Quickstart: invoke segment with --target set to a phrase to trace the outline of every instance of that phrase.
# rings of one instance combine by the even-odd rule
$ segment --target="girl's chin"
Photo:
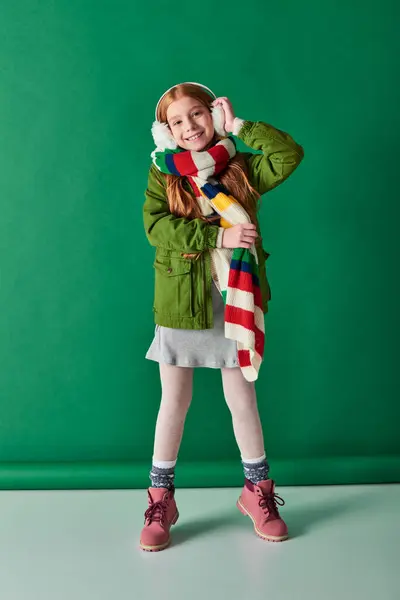
[[[206,150],[207,145],[202,144],[196,145],[192,144],[190,145],[185,146],[187,147],[183,147],[181,146],[182,149],[189,151],[194,151],[199,152],[204,150],[205,148]]]

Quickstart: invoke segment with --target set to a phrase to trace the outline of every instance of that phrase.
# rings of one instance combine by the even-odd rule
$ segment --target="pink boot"
[[[145,525],[142,531],[140,541],[140,547],[145,551],[154,552],[163,550],[170,544],[170,527],[177,522],[179,515],[174,496],[174,490],[169,490],[166,488],[148,488],[148,500],[149,506],[145,513]]]
[[[253,522],[256,534],[264,540],[276,542],[285,541],[288,537],[288,532],[286,524],[280,517],[277,505],[284,506],[284,500],[274,492],[275,484],[273,480],[265,480],[260,482],[256,485],[246,479],[242,494],[237,502],[237,506],[242,514],[249,516]]]

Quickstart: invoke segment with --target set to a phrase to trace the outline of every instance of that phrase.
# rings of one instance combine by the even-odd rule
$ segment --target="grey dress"
[[[214,329],[198,330],[178,329],[156,326],[155,337],[146,355],[147,359],[162,363],[183,367],[230,368],[238,367],[237,352],[237,342],[225,338],[224,331],[224,304],[221,295],[213,282],[212,289],[212,298],[214,322]]]

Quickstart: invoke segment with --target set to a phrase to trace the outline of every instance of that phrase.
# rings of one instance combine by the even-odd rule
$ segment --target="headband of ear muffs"
[[[160,103],[166,94],[178,85],[184,85],[182,84],[176,84],[170,88],[162,95],[157,104],[155,111],[155,120],[152,126],[152,135],[157,148],[161,150],[170,149],[172,150],[177,148],[177,145],[174,139],[167,123],[160,122],[157,118],[157,113]],[[221,106],[216,106],[211,109],[212,116],[215,132],[221,136],[226,136],[226,132],[224,127],[225,119],[225,114]],[[201,84],[193,82],[185,82],[185,84],[191,84],[199,86],[209,93],[212,98],[216,100],[216,95],[207,87]]]

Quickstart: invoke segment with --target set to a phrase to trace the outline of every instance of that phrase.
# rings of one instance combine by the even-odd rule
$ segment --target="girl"
[[[276,507],[285,503],[274,491],[274,481],[268,478],[268,467],[254,384],[262,359],[264,344],[264,314],[268,309],[270,290],[266,275],[265,262],[268,255],[263,249],[257,215],[259,197],[285,180],[302,160],[303,150],[290,136],[263,122],[244,121],[236,117],[230,102],[226,97],[217,98],[210,89],[200,84],[182,83],[166,91],[157,104],[153,135],[157,148],[153,153],[144,208],[144,226],[149,243],[156,248],[154,309],[156,332],[146,358],[159,363],[162,391],[162,397],[156,426],[154,450],[144,527],[141,534],[140,547],[147,551],[161,551],[170,543],[170,528],[178,519],[174,485],[174,472],[186,416],[192,397],[193,368],[198,367],[221,368],[224,396],[231,412],[235,437],[241,454],[246,483],[237,504],[240,511],[252,519],[256,533],[264,540],[281,541],[288,538],[287,528]],[[233,137],[228,134],[235,134],[249,147],[262,153],[237,153]]]

